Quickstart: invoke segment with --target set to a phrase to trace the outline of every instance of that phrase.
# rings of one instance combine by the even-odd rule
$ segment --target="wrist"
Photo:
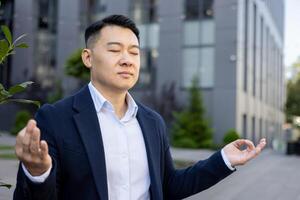
[[[35,176],[40,176],[49,170],[52,165],[52,161],[50,156],[49,155],[50,159],[48,161],[42,164],[31,164],[23,163],[25,167],[30,174],[30,175]]]

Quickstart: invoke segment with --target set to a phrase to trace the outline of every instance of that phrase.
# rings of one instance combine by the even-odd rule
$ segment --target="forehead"
[[[109,25],[104,27],[100,30],[100,31],[98,39],[99,42],[109,43],[110,42],[116,42],[124,44],[137,45],[139,45],[138,39],[137,38],[133,31],[128,28],[123,27],[114,25]]]

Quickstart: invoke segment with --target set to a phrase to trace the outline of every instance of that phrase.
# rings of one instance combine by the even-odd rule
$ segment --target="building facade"
[[[131,17],[138,25],[141,33],[141,50],[142,58],[139,84],[131,91],[138,100],[150,99],[157,95],[159,101],[164,101],[164,96],[159,96],[161,88],[169,84],[176,83],[175,94],[177,100],[181,105],[188,101],[188,89],[194,76],[199,79],[199,87],[202,91],[207,117],[214,131],[214,141],[220,144],[226,131],[230,129],[235,129],[244,137],[256,141],[262,137],[266,137],[270,141],[281,133],[284,120],[283,110],[285,98],[283,56],[284,0],[228,0],[224,1],[210,0],[109,0],[90,0],[86,1],[74,0],[43,0],[39,1],[27,0],[15,0],[14,4],[13,31],[15,36],[28,32],[27,41],[32,48],[24,50],[13,57],[12,61],[11,84],[35,77],[46,87],[52,85],[56,77],[62,80],[66,92],[76,88],[76,81],[69,78],[64,78],[64,64],[67,57],[76,49],[84,46],[83,33],[86,26],[90,23],[104,16],[111,14],[124,14]]]

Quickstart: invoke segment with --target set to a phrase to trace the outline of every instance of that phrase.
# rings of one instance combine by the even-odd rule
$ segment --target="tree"
[[[287,86],[287,98],[285,107],[285,111],[287,122],[292,122],[293,115],[294,116],[300,116],[300,57],[297,62],[294,65],[293,63],[293,67],[297,72],[296,76],[295,76],[290,80],[288,81]]]
[[[89,80],[90,76],[90,70],[86,67],[84,65],[82,61],[81,55],[82,49],[78,49],[71,54],[67,60],[65,66],[65,72],[67,75],[72,76],[86,82]]]
[[[189,90],[189,103],[187,107],[181,112],[175,112],[175,120],[173,126],[171,130],[172,136],[172,142],[173,146],[179,147],[198,148],[210,148],[212,145],[212,131],[208,124],[208,122],[204,119],[204,115],[205,111],[203,107],[202,99],[200,90],[198,88],[198,79],[193,79],[191,88]]]
[[[28,45],[25,43],[16,43],[20,40],[26,35],[24,34],[20,36],[14,41],[12,39],[12,35],[8,27],[2,24],[1,29],[1,30],[5,38],[0,40],[0,68],[3,65],[9,55],[11,55],[15,54],[15,49],[18,48],[28,48]],[[13,86],[8,89],[5,89],[3,85],[0,82],[0,105],[6,103],[10,102],[31,103],[37,105],[39,108],[40,104],[38,101],[34,101],[26,99],[15,99],[13,96],[16,94],[23,92],[27,87],[33,83],[32,81],[26,81],[26,82]]]
[[[0,68],[5,63],[8,56],[15,54],[15,49],[18,48],[28,48],[28,45],[25,43],[16,43],[20,40],[26,35],[24,34],[20,36],[14,41],[12,39],[12,35],[8,27],[2,24],[1,29],[3,36],[4,34],[4,39],[0,39]],[[23,92],[27,87],[33,83],[32,81],[28,81],[11,87],[9,89],[5,89],[3,85],[0,82],[0,105],[6,103],[10,102],[31,103],[37,105],[39,108],[40,104],[39,101],[34,101],[26,99],[18,99],[14,98],[14,95]],[[0,187],[6,187],[10,189],[11,185],[0,181]]]

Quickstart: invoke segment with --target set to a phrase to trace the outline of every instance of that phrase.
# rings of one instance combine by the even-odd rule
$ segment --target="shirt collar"
[[[95,107],[97,114],[99,111],[100,113],[102,108],[105,108],[111,111],[114,111],[114,109],[112,105],[94,86],[91,82],[88,85],[91,95]],[[136,117],[137,113],[138,107],[132,96],[127,92],[126,96],[126,100],[128,107],[126,112],[123,118],[126,118],[130,117],[131,118]]]

